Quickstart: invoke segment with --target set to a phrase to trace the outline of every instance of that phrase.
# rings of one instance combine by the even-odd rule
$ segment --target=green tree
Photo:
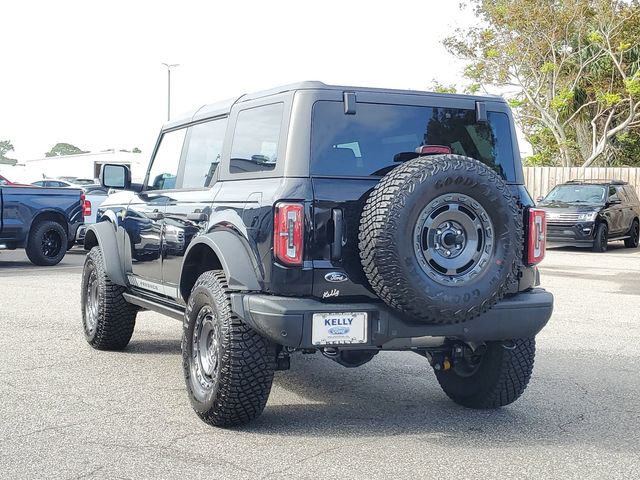
[[[67,143],[57,143],[50,151],[45,153],[46,158],[47,157],[61,156],[68,155],[73,155],[85,153],[89,153],[88,151],[84,151],[77,147],[71,144]]]
[[[4,164],[15,165],[17,162],[17,160],[10,158],[6,157],[7,153],[14,150],[14,146],[10,140],[2,140],[0,143],[0,164]]]
[[[510,98],[518,120],[537,154],[548,147],[536,143],[536,136],[542,131],[551,136],[563,165],[579,164],[585,167],[608,157],[618,135],[640,128],[640,2],[636,0],[471,0],[472,5],[483,24],[445,39],[444,44],[451,53],[468,61],[464,74],[467,79],[484,86],[496,86],[516,91]]]

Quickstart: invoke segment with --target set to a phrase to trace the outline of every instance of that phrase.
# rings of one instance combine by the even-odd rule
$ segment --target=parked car
[[[183,321],[183,369],[190,401],[197,414],[211,425],[226,426],[246,423],[260,414],[267,402],[275,370],[287,370],[295,352],[319,353],[346,367],[359,367],[383,350],[413,351],[428,359],[443,390],[454,401],[469,408],[496,408],[513,402],[524,392],[532,372],[536,335],[550,319],[554,296],[539,287],[538,263],[544,258],[544,212],[536,209],[526,190],[512,116],[507,103],[501,98],[333,86],[307,81],[209,106],[163,127],[143,184],[131,183],[131,171],[124,165],[104,165],[101,177],[105,187],[123,190],[109,196],[99,209],[97,223],[89,227],[85,239],[86,259],[81,284],[82,321],[86,340],[95,349],[118,350],[128,345],[139,309],[152,310]]]
[[[539,205],[546,213],[548,242],[556,246],[582,246],[591,247],[594,252],[605,252],[609,241],[623,240],[626,248],[638,248],[640,234],[640,202],[634,188],[626,182],[611,180],[575,180],[554,187],[547,196],[539,200]]]
[[[10,186],[26,186],[26,185],[8,180],[7,178],[1,175],[0,176],[0,186],[5,186],[3,185]]]
[[[42,179],[44,180],[39,180],[31,183],[31,185],[40,187],[55,188],[79,188],[73,185],[69,182],[63,180],[51,179]]]
[[[64,189],[5,186],[0,186],[0,248],[8,249],[25,248],[27,255],[31,262],[37,265],[50,266],[59,263],[72,245],[78,228],[83,222],[81,198],[82,191],[75,189]]]

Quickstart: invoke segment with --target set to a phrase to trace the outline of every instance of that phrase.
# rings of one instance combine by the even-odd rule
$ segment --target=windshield
[[[343,102],[319,101],[314,104],[312,124],[312,155],[311,174],[317,176],[383,176],[402,162],[416,157],[416,148],[425,145],[447,146],[452,153],[472,157],[485,163],[507,180],[515,181],[515,172],[512,137],[509,117],[504,113],[488,112],[488,123],[477,123],[475,110],[403,105],[358,103],[355,115],[345,115]]]
[[[561,185],[554,188],[541,203],[545,204],[552,203],[581,203],[600,204],[604,203],[606,190],[604,186],[596,185]]]

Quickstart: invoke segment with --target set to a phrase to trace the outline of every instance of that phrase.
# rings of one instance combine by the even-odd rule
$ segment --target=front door
[[[190,126],[187,131],[178,177],[178,188],[173,192],[165,210],[163,237],[163,284],[167,296],[179,301],[179,279],[185,254],[192,240],[206,231],[211,213],[211,206],[220,186],[216,181],[218,173],[217,169],[221,156],[227,124],[227,117],[207,121]]]
[[[186,132],[184,128],[165,132],[162,136],[151,163],[143,190],[129,203],[123,223],[131,249],[131,273],[128,278],[132,285],[153,294],[168,296],[162,282],[162,245],[165,222],[164,218],[167,204],[171,202],[176,191],[176,181]]]

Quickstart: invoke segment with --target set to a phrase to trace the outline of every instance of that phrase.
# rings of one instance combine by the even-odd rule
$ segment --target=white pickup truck
[[[84,238],[87,227],[95,223],[98,208],[107,197],[108,195],[107,191],[99,186],[92,185],[83,188],[83,208],[84,224],[79,227],[76,236],[76,243],[83,244],[84,242]]]

